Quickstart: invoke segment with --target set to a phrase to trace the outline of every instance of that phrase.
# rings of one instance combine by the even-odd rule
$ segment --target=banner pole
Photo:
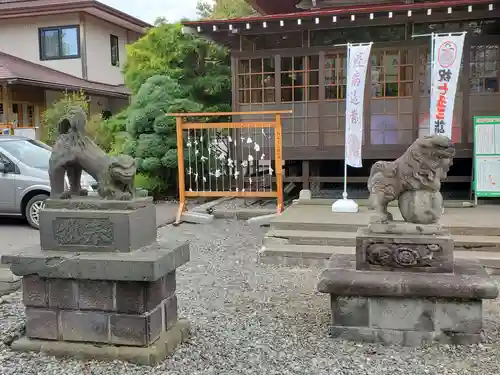
[[[431,82],[430,88],[429,99],[429,135],[433,135],[434,132],[432,128],[432,120],[431,118],[433,93],[434,89],[434,84],[432,75],[434,70],[435,46],[435,38],[436,34],[435,33],[431,33],[431,62],[429,78]]]
[[[353,213],[358,212],[358,204],[353,200],[348,198],[347,188],[348,162],[348,147],[352,139],[353,147],[362,147],[364,120],[364,97],[366,89],[367,72],[367,68],[369,64],[371,47],[373,43],[352,43],[342,44],[347,47],[347,67],[346,104],[345,129],[344,152],[344,165],[343,188],[342,198],[335,201],[332,205],[332,212]],[[361,155],[357,154],[355,161],[350,164],[356,167],[362,167]],[[355,46],[356,48],[363,47],[369,47],[361,52],[357,51],[355,56],[351,50]],[[351,61],[351,57],[358,57],[357,62]],[[365,77],[360,77],[361,72],[357,69],[361,69]],[[362,92],[359,92],[360,83],[362,83]],[[362,150],[356,149],[355,151],[358,153]],[[361,94],[361,100],[358,99]]]
[[[342,196],[344,200],[346,200],[348,195],[347,192],[347,145],[348,135],[346,126],[345,125],[345,129],[344,156],[344,181],[343,192]],[[346,77],[349,77],[350,71],[349,73],[350,67],[350,52],[351,54],[350,47],[351,43],[347,43],[347,62],[348,64],[346,73]],[[347,116],[346,119],[347,121]]]

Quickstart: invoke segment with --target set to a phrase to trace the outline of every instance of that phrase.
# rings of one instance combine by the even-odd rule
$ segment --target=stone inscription
[[[439,256],[442,252],[441,246],[436,244],[423,245],[417,244],[398,244],[372,243],[366,247],[366,259],[368,263],[372,265],[398,268],[421,267],[431,267],[437,262],[439,262]]]
[[[61,245],[105,246],[111,246],[114,241],[114,235],[113,224],[110,220],[105,218],[101,219],[88,219],[66,218],[58,218],[53,222],[55,240]]]

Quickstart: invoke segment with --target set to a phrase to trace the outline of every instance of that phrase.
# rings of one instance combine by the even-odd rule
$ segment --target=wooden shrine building
[[[455,104],[452,137],[457,149],[457,156],[448,181],[470,183],[471,179],[473,147],[473,117],[477,115],[500,115],[500,1],[486,0],[399,1],[393,0],[247,0],[262,15],[228,20],[203,20],[183,23],[200,35],[230,48],[233,78],[233,111],[292,110],[283,120],[283,156],[288,171],[284,181],[303,182],[304,187],[319,188],[319,184],[340,183],[343,178],[346,77],[346,42],[373,42],[371,61],[368,72],[364,114],[363,169],[349,168],[349,182],[365,183],[374,160],[397,158],[418,136],[429,133],[430,35],[415,37],[423,34],[467,31],[464,48],[462,68]]]

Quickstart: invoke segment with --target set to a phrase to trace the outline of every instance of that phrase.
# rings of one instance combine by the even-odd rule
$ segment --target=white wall
[[[42,65],[82,78],[82,58],[40,61],[39,38],[39,28],[56,26],[75,25],[79,24],[79,16],[76,14],[67,14],[33,17],[18,19],[2,19],[0,22],[0,51]]]
[[[106,22],[91,16],[85,14],[85,32],[87,60],[87,80],[114,85],[120,85],[124,83],[124,79],[122,74],[121,69],[125,61],[126,55],[125,46],[127,43],[127,30],[115,25]],[[118,36],[119,48],[119,56],[120,66],[111,66],[111,58],[110,35]]]

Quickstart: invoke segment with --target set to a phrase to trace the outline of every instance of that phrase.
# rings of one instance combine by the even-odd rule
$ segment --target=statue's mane
[[[435,137],[423,137],[416,140],[397,161],[400,166],[404,166],[404,170],[400,171],[400,176],[406,185],[415,188],[429,188],[435,185],[436,179],[440,179],[440,175],[444,159],[449,159],[454,157],[454,150],[448,142],[444,142],[438,138],[441,142],[437,142]]]

